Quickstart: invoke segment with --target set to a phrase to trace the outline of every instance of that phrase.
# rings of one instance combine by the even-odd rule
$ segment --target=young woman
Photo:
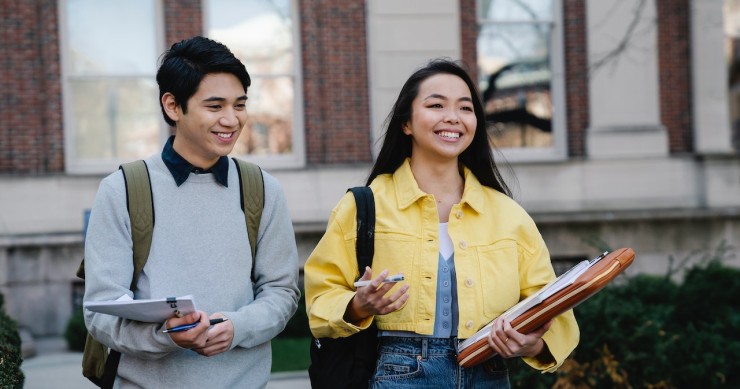
[[[532,333],[520,334],[498,315],[555,278],[545,243],[529,215],[513,200],[496,166],[487,134],[482,104],[471,77],[455,62],[436,60],[412,74],[404,85],[388,118],[384,143],[367,182],[374,194],[376,205],[375,252],[372,268],[358,269],[355,256],[356,210],[352,194],[346,194],[332,212],[326,233],[305,264],[305,285],[308,315],[312,332],[317,337],[344,337],[365,329],[374,321],[379,329],[379,357],[375,372],[369,383],[372,388],[442,387],[447,388],[509,388],[508,376],[502,358],[520,357],[533,368],[553,372],[577,345],[579,333],[573,314],[569,311]],[[456,359],[458,342],[469,337],[495,318],[488,342],[499,356],[473,368],[459,368]],[[403,273],[406,280],[396,283],[382,282],[389,274]],[[355,288],[352,283],[358,279],[371,281],[369,286]]]

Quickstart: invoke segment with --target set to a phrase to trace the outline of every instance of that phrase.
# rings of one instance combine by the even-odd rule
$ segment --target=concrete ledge
[[[606,211],[552,212],[530,213],[537,224],[587,223],[609,221],[639,221],[644,220],[648,221],[665,220],[689,220],[723,218],[740,218],[740,207],[729,207],[725,208],[680,208],[666,209],[632,210]]]

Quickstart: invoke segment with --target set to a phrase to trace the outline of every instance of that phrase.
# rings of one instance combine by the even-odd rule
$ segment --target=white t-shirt
[[[449,260],[452,255],[454,250],[452,241],[448,231],[448,223],[439,223],[439,249],[440,253],[445,260]]]

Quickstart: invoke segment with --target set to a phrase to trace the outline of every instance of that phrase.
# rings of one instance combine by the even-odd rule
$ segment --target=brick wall
[[[568,152],[570,157],[583,157],[585,153],[585,144],[586,130],[589,125],[589,95],[587,47],[587,32],[585,0],[563,0],[563,27],[564,37],[565,79],[566,113]]]
[[[368,79],[366,41],[366,15],[365,2],[361,0],[304,0],[299,2],[301,27],[303,78],[304,118],[307,164],[355,163],[371,161],[369,105],[368,96]]]
[[[0,86],[2,90],[0,100],[0,174],[34,174],[59,173],[64,171],[60,72],[57,0],[30,0],[24,1],[0,0]]]
[[[312,164],[371,162],[365,2],[361,0],[305,0],[299,2],[301,40],[302,44],[304,117],[307,163]],[[58,2],[54,0],[30,0],[24,1],[0,0],[0,134],[0,174],[45,174],[64,173],[62,105],[58,13]],[[670,0],[656,3],[658,8],[661,118],[669,133],[671,152],[686,152],[692,150],[688,0]],[[583,156],[588,116],[588,77],[586,43],[585,0],[563,0],[568,146],[571,157]],[[166,47],[184,38],[203,33],[203,18],[200,0],[163,0]],[[474,0],[460,0],[462,59],[475,74],[477,26]]]
[[[460,9],[461,51],[462,61],[467,65],[467,69],[473,80],[477,80],[477,44],[478,28],[477,23],[476,0],[460,0]]]
[[[165,48],[169,48],[173,44],[190,37],[203,34],[202,0],[163,0],[163,9],[165,24]]]
[[[689,152],[693,150],[691,95],[691,81],[689,7],[689,0],[665,0],[656,2],[658,31],[658,56],[661,121],[668,131],[669,139],[669,149],[672,153]]]

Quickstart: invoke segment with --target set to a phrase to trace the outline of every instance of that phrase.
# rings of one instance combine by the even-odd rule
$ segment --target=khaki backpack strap
[[[153,232],[154,220],[153,199],[149,174],[146,163],[142,160],[122,164],[120,168],[123,172],[126,185],[127,201],[127,206],[131,223],[133,250],[134,271],[130,288],[133,291],[136,285],[139,275],[147,261],[149,255]]]
[[[241,198],[241,207],[245,215],[245,217],[253,262],[256,260],[257,242],[260,222],[264,205],[264,183],[261,169],[255,164],[234,158],[239,174]],[[252,279],[254,282],[254,266],[252,266]]]

